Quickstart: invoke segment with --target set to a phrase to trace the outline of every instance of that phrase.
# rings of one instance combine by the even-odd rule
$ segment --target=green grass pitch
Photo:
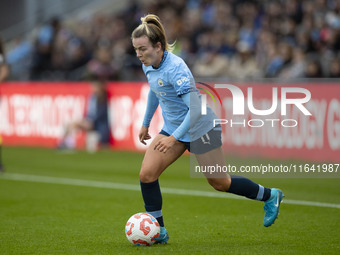
[[[3,151],[3,158],[7,173],[0,175],[0,254],[227,254],[340,254],[340,209],[336,208],[304,205],[288,203],[288,200],[340,204],[340,179],[256,179],[260,184],[271,187],[280,187],[286,195],[287,202],[281,205],[279,218],[275,224],[268,228],[263,227],[263,203],[249,200],[176,194],[170,192],[163,194],[163,210],[165,223],[170,235],[170,239],[168,245],[156,245],[149,247],[134,247],[125,239],[124,228],[127,219],[133,214],[144,210],[141,194],[138,190],[129,189],[95,187],[90,185],[77,185],[76,180],[90,181],[100,183],[132,184],[134,188],[139,186],[138,172],[144,154],[126,152],[108,151],[104,150],[94,154],[89,154],[83,150],[70,154],[64,154],[53,150],[37,148],[5,147]],[[197,190],[207,192],[214,192],[204,179],[191,179],[189,171],[189,156],[185,155],[172,165],[160,178],[161,187],[185,190]],[[37,180],[33,181],[25,180],[26,176],[45,176],[70,181],[70,183],[49,183]],[[246,160],[234,157],[229,159],[232,164],[238,165]],[[5,176],[19,174],[23,180],[11,180]]]

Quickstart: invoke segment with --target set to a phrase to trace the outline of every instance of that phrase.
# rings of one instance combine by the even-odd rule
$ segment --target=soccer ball
[[[149,246],[155,243],[157,238],[160,233],[160,227],[158,221],[154,217],[149,214],[145,213],[137,213],[130,217],[126,224],[125,228],[125,232],[126,236],[130,243],[137,246]]]

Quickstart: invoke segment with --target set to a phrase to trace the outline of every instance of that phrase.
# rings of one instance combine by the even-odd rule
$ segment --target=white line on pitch
[[[18,181],[35,182],[40,183],[59,184],[76,186],[115,189],[135,191],[140,191],[140,186],[133,184],[126,184],[118,183],[87,180],[67,178],[53,177],[21,174],[9,173],[4,173],[0,175],[0,179]],[[239,197],[228,193],[223,193],[204,191],[162,187],[162,193],[193,196],[208,197],[223,198],[240,199],[244,199],[243,197]],[[340,209],[340,204],[327,203],[308,201],[294,200],[284,199],[284,203],[287,204],[301,205],[318,207],[322,207],[335,208]]]

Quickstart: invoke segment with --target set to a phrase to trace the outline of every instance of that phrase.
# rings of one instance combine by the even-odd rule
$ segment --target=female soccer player
[[[133,31],[131,38],[137,56],[142,63],[143,70],[150,86],[146,112],[139,135],[140,142],[144,144],[151,137],[148,131],[149,125],[157,107],[161,106],[164,122],[163,128],[153,140],[147,150],[141,168],[139,178],[146,211],[157,219],[161,227],[161,232],[156,243],[168,243],[169,236],[164,226],[162,214],[162,198],[158,178],[166,168],[181,156],[186,149],[195,155],[200,166],[225,166],[224,156],[221,146],[221,127],[213,127],[213,120],[218,117],[207,107],[207,114],[202,116],[200,112],[201,106],[200,93],[196,87],[193,76],[184,61],[170,52],[172,47],[167,41],[164,29],[159,18],[155,15],[150,14],[140,19],[142,23]],[[206,176],[209,183],[213,188],[219,191],[232,193],[256,200],[265,201],[265,207],[264,226],[268,227],[273,224],[278,214],[283,195],[282,191],[278,189],[269,189],[257,184],[246,178],[224,173],[225,175],[216,177]]]

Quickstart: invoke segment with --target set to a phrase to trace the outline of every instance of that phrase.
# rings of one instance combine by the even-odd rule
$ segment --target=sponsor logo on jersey
[[[162,91],[159,92],[152,89],[151,89],[155,94],[161,97],[166,96],[166,92],[162,92]]]
[[[183,77],[180,79],[176,81],[177,85],[181,86],[184,82],[188,82],[189,80],[189,75],[185,77]]]

